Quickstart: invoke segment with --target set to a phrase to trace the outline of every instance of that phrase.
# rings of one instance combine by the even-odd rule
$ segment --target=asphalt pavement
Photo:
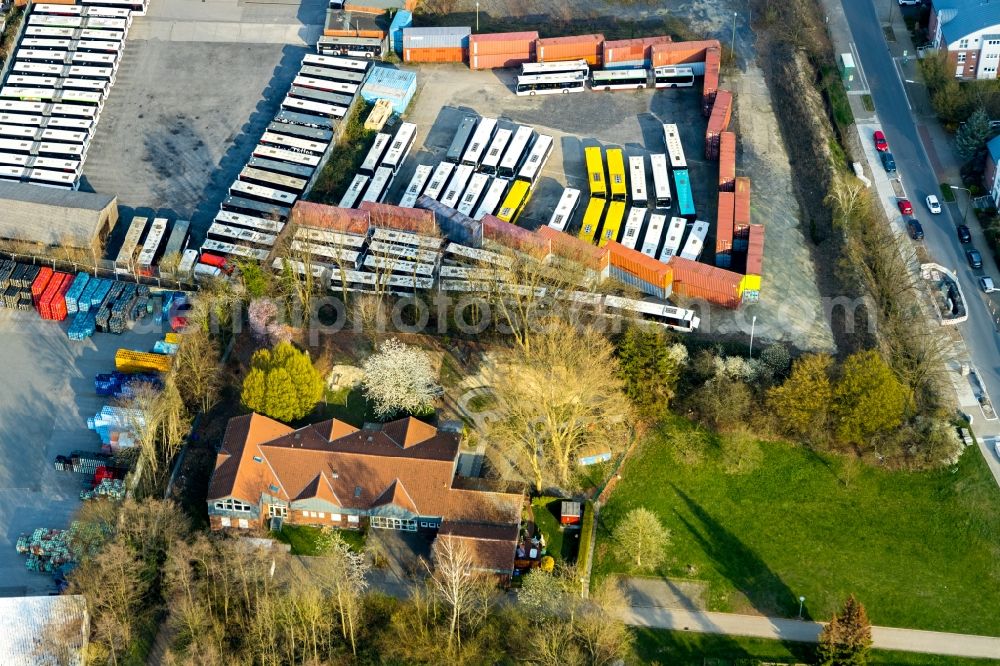
[[[945,206],[942,214],[932,215],[923,201],[928,194],[936,194],[940,198],[940,184],[950,173],[935,173],[935,167],[943,171],[941,163],[954,158],[936,152],[932,161],[924,144],[914,112],[924,113],[926,103],[918,98],[923,91],[913,77],[915,55],[904,32],[902,40],[891,45],[886,40],[882,27],[886,16],[884,3],[846,1],[841,2],[852,42],[850,46],[863,71],[881,126],[886,135],[905,189],[914,207],[914,214],[924,227],[926,248],[934,261],[955,271],[968,302],[968,321],[959,325],[971,362],[992,400],[1000,399],[1000,342],[987,301],[980,297],[977,281],[980,275],[991,275],[996,282],[1000,277],[979,224],[969,216],[973,242],[967,246],[960,244],[955,231],[965,209],[964,192],[958,192],[959,203]],[[986,421],[982,413],[976,413],[973,427],[980,439],[1000,436],[1000,421]],[[970,269],[964,252],[971,247],[979,249],[984,258],[982,269]],[[981,445],[982,450],[1000,483],[1000,467],[992,446]],[[904,30],[897,14],[896,33]],[[923,124],[937,122],[932,118],[919,120]],[[872,141],[869,136],[861,136],[862,140]],[[905,47],[908,58],[901,57]],[[924,137],[930,136],[925,126]]]

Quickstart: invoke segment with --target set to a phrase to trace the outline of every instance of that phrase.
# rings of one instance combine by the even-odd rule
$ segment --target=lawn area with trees
[[[599,577],[634,570],[611,537],[618,523],[630,510],[642,506],[652,509],[672,535],[665,559],[656,574],[709,582],[709,610],[756,613],[790,617],[798,614],[798,596],[805,596],[809,618],[828,620],[852,592],[866,607],[873,624],[992,635],[1000,634],[1000,584],[1000,494],[977,450],[968,450],[954,467],[925,471],[894,471],[784,443],[752,442],[760,450],[756,463],[739,471],[725,464],[723,439],[675,416],[652,431],[622,470],[622,478],[600,516],[595,574]]]

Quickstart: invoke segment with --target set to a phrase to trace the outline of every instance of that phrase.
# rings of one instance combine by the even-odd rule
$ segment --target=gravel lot
[[[23,558],[14,548],[17,537],[38,527],[66,528],[80,503],[78,496],[85,477],[69,472],[56,472],[51,464],[55,456],[77,450],[100,450],[100,439],[86,427],[86,419],[96,413],[108,401],[93,394],[93,375],[114,370],[114,353],[120,346],[147,351],[163,334],[159,324],[147,324],[121,336],[99,334],[85,342],[70,341],[65,334],[65,326],[40,319],[36,313],[0,310],[0,356],[4,359],[5,399],[0,402],[0,454],[4,462],[0,469],[0,597],[47,592],[52,587],[51,576],[27,572]]]

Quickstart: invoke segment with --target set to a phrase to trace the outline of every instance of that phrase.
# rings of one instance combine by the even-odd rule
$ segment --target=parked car
[[[931,194],[926,197],[926,203],[927,207],[932,214],[940,214],[942,210],[940,202],[935,195]]]
[[[971,268],[976,269],[982,268],[982,258],[981,253],[977,250],[973,248],[966,251],[966,257],[969,264]]]
[[[921,4],[922,0],[898,0],[898,5],[902,7],[905,6],[916,6]]]
[[[983,276],[979,278],[979,285],[981,289],[984,293],[990,293],[997,290],[991,277],[987,276]]]
[[[903,198],[898,200],[897,204],[900,211],[903,215],[912,215],[913,211],[911,202],[907,199]]]
[[[887,152],[889,149],[884,133],[880,130],[876,130],[873,134],[873,139],[876,150],[880,152]]]
[[[964,224],[958,226],[956,230],[959,241],[963,244],[971,243],[971,234],[969,228]]]
[[[884,168],[886,172],[891,174],[896,172],[896,165],[893,157],[891,153],[887,151],[880,153],[880,157]]]
[[[924,239],[924,232],[920,223],[917,219],[910,219],[908,222],[908,229],[910,236],[913,240],[920,240]]]

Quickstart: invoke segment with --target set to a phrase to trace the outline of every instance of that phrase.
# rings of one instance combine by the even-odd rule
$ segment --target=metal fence
[[[28,253],[22,253],[0,250],[0,258],[10,259],[18,262],[50,267],[55,271],[60,271],[72,273],[85,272],[97,277],[133,282],[164,290],[187,291],[195,291],[199,288],[195,282],[181,280],[175,277],[156,274],[150,275],[139,275],[116,267],[114,262],[109,260],[100,260],[96,262],[79,262],[35,255]]]

